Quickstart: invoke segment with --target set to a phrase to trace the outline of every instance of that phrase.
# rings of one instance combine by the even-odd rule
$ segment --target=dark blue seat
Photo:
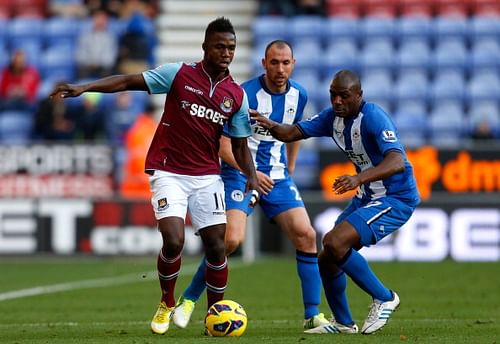
[[[404,72],[407,69],[412,69],[416,68],[430,70],[432,69],[432,64],[431,49],[428,43],[425,39],[413,38],[408,39],[408,40],[401,42],[397,51],[397,67],[400,73]]]
[[[445,70],[443,71],[437,71],[436,73],[430,89],[431,94],[432,102],[436,104],[444,100],[457,100],[463,103],[464,98],[466,95],[466,81],[463,73],[458,70]]]
[[[400,16],[396,22],[395,31],[397,38],[399,42],[403,42],[410,38],[414,38],[417,37],[425,40],[430,41],[433,34],[432,25],[432,21],[429,17],[419,16]]]
[[[393,18],[373,17],[367,16],[359,20],[360,28],[360,33],[359,37],[363,44],[369,43],[371,41],[376,38],[385,38],[390,40],[394,39],[396,32],[396,22]]]
[[[40,70],[43,78],[49,78],[55,80],[64,80],[69,82],[74,81],[76,74],[76,66],[74,56],[74,51],[71,46],[54,46],[45,50],[41,55],[39,65]]]
[[[455,147],[461,143],[466,132],[467,124],[464,113],[462,108],[452,103],[444,102],[437,106],[429,113],[428,126],[430,142],[438,147]]]
[[[467,48],[465,44],[461,39],[450,38],[445,40],[442,40],[436,45],[433,56],[434,60],[434,67],[436,70],[448,68],[453,68],[462,69],[466,70],[468,61],[468,52]]]
[[[426,101],[429,95],[429,82],[425,71],[416,69],[408,72],[402,73],[399,74],[395,84],[394,85],[394,92],[397,99],[401,100],[405,100],[414,99]]]
[[[29,143],[32,133],[34,121],[32,112],[28,111],[18,111],[10,110],[8,111],[0,112],[0,142],[4,144],[24,144]]]
[[[434,37],[435,41],[440,41],[444,39],[453,38],[459,39],[467,43],[469,31],[469,22],[466,17],[450,16],[439,16],[434,19],[433,24]]]
[[[11,49],[21,47],[29,44],[38,45],[41,47],[43,46],[43,20],[39,18],[16,17],[9,22],[7,29],[7,40],[8,44]]]
[[[483,38],[475,41],[472,45],[470,50],[469,61],[469,66],[473,73],[475,73],[485,69],[489,69],[497,73],[500,66],[500,44],[497,39],[491,38]]]
[[[318,40],[321,42],[322,38],[322,34],[324,31],[324,21],[323,17],[315,15],[299,15],[291,17],[288,21],[288,25],[290,32],[292,41],[313,40]]]
[[[44,25],[44,38],[46,46],[50,47],[53,46],[58,45],[75,46],[78,40],[78,38],[82,26],[81,21],[74,18],[60,17],[53,17],[48,19],[47,19]]]
[[[333,40],[346,38],[354,42],[358,42],[359,34],[359,22],[356,18],[338,17],[328,17],[324,23],[324,29],[325,41],[327,45]]]
[[[335,72],[341,69],[350,69],[356,71],[359,69],[359,52],[355,40],[347,37],[345,38],[341,38],[337,40],[333,40],[327,45],[322,57],[323,69],[324,71],[323,76],[327,78],[331,78]]]
[[[252,30],[254,37],[254,43],[258,44],[259,42],[263,42],[268,43],[273,40],[278,39],[283,39],[287,40],[290,38],[289,31],[289,26],[287,18],[280,16],[259,16],[254,19],[252,26]]]

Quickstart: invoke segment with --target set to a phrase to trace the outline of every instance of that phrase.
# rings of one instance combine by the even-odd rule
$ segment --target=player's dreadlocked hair
[[[230,20],[224,17],[218,17],[218,18],[209,23],[205,31],[205,41],[207,41],[207,39],[211,34],[216,33],[223,33],[227,32],[231,33],[235,36],[235,31],[233,26]]]

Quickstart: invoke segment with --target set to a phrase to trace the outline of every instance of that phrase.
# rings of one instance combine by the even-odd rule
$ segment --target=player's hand
[[[333,189],[334,193],[338,194],[342,194],[348,191],[355,189],[359,186],[361,185],[361,181],[359,177],[356,175],[352,176],[348,175],[344,175],[336,178],[333,184]]]
[[[277,125],[277,123],[271,120],[267,117],[257,111],[253,109],[249,109],[250,118],[255,121],[262,127],[266,129],[270,129]]]
[[[79,96],[85,91],[84,87],[77,85],[65,84],[61,84],[56,86],[50,94],[50,97],[62,97],[60,98],[75,97]]]
[[[259,171],[256,171],[260,189],[261,193],[268,195],[267,194],[271,191],[274,186],[274,182],[272,178],[271,178],[267,175],[266,174]]]
[[[251,197],[249,202],[248,207],[253,208],[258,202],[260,198],[260,195],[257,190],[251,190],[250,193],[251,193]]]

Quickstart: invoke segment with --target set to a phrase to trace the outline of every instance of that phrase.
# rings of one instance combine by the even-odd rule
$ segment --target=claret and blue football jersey
[[[383,180],[379,180],[361,185],[357,197],[367,201],[386,196],[391,196],[403,200],[409,205],[415,205],[419,203],[419,197],[413,173],[413,169],[407,158],[396,129],[392,121],[382,108],[375,104],[363,102],[357,116],[346,118],[336,116],[331,106],[306,121],[301,121],[297,125],[305,137],[331,137],[338,146],[354,164],[357,172],[359,172],[378,165],[389,151],[398,151],[403,155],[405,163],[405,170],[394,174]]]

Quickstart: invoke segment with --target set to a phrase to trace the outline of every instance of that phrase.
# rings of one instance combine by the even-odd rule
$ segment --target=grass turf
[[[206,307],[205,296],[198,302],[191,324],[185,329],[177,329],[174,324],[164,336],[152,335],[149,330],[149,324],[160,296],[155,270],[155,257],[137,258],[43,258],[1,259],[0,264],[0,344],[55,343],[205,343],[217,341],[236,343],[415,343],[500,343],[500,278],[498,263],[459,263],[448,261],[437,263],[371,263],[374,270],[389,287],[395,289],[400,294],[401,306],[383,330],[373,335],[306,335],[302,333],[302,309],[299,285],[293,257],[267,257],[249,265],[242,264],[238,259],[230,259],[230,279],[226,297],[242,304],[247,312],[250,321],[246,332],[241,338],[213,338],[203,336],[203,319]],[[354,318],[361,327],[368,311],[370,298],[349,281],[348,291]],[[183,290],[197,264],[196,260],[184,259],[182,272],[177,284],[176,297]],[[36,295],[28,296],[6,293],[42,286],[60,286],[59,290],[30,289]],[[324,300],[320,308],[326,315],[331,314]]]

